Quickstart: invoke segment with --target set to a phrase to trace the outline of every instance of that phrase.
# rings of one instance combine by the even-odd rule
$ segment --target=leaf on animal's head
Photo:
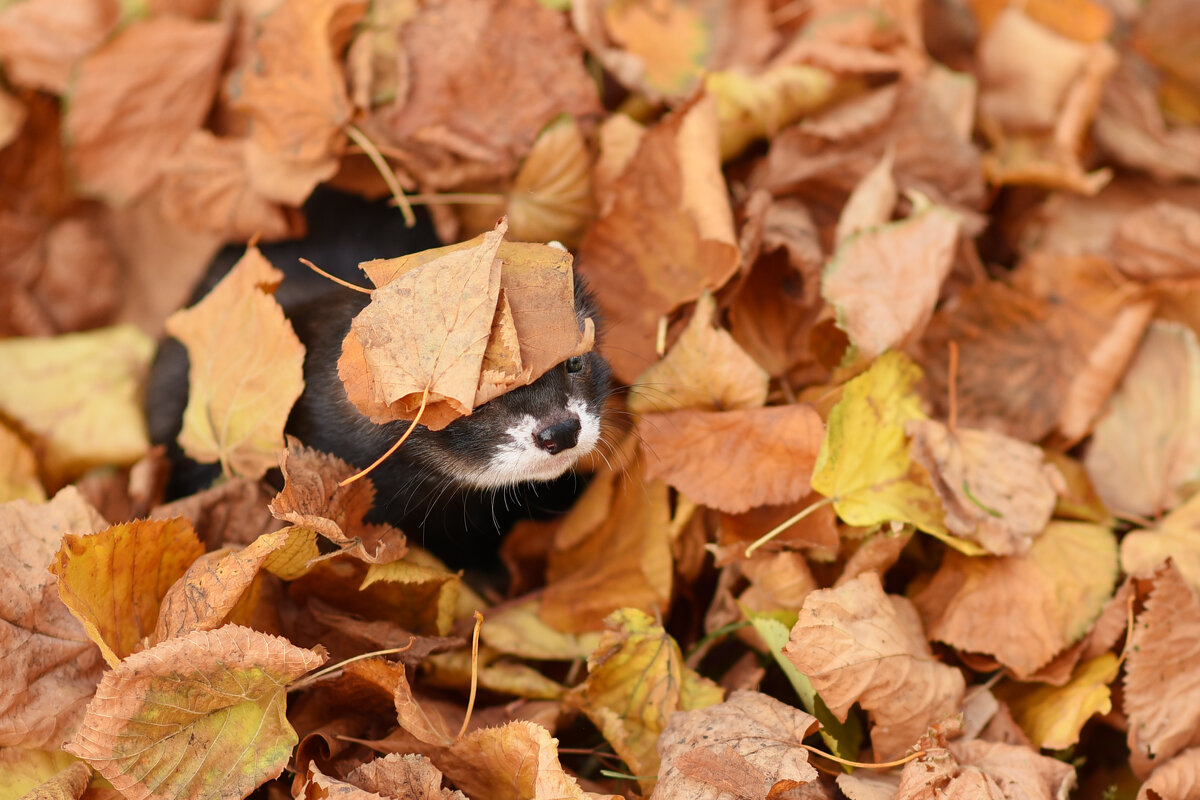
[[[66,534],[50,571],[58,577],[58,594],[100,649],[111,668],[137,650],[159,617],[160,605],[172,585],[204,551],[187,519],[176,518],[169,520],[144,520],[113,526],[103,531],[88,535]]]
[[[659,762],[656,743],[673,712],[704,708],[722,700],[724,690],[688,667],[676,642],[649,615],[635,609],[615,611],[606,621],[608,628],[596,650],[588,659],[589,673],[585,682],[574,691],[572,701],[586,713],[636,776],[655,776]],[[640,782],[645,793],[653,787],[654,777],[641,777]]]
[[[378,423],[414,418],[427,390],[428,400],[420,422],[432,429],[439,429],[507,390],[530,383],[567,358],[590,351],[594,342],[594,323],[588,318],[581,331],[575,312],[570,255],[547,245],[503,242],[508,224],[502,220],[495,230],[466,242],[398,258],[363,263],[362,267],[375,284],[371,303],[353,321],[339,360],[339,372],[350,399],[360,411]]]
[[[283,445],[283,429],[292,406],[303,390],[303,363],[305,350],[272,294],[283,276],[252,246],[223,280],[195,306],[175,313],[166,321],[166,331],[187,345],[189,358],[189,397],[178,442],[189,456],[201,462],[220,461],[224,473],[258,478],[277,463],[277,454]]]
[[[1059,487],[1065,489],[1065,482],[1056,468],[1047,464],[1040,448],[996,432],[968,429],[953,430],[934,420],[909,420],[905,428],[911,437],[911,454],[928,472],[933,486],[945,507],[945,525],[951,533],[979,544],[993,555],[1009,555],[1027,552],[1033,539],[1044,529],[1054,511]]]
[[[919,397],[913,388],[921,372],[904,354],[893,351],[878,357],[868,370],[844,385],[842,398],[829,414],[825,438],[813,469],[812,488],[831,499],[840,519],[851,525],[871,526],[890,521],[908,522],[929,533],[946,536],[942,504],[921,467],[910,457],[905,428],[907,421],[924,419]]]
[[[230,624],[214,631],[197,631],[130,656],[103,677],[75,736],[65,749],[87,761],[126,797],[245,796],[260,784],[282,772],[298,739],[285,714],[285,686],[326,661],[324,653],[296,647],[284,639]]]

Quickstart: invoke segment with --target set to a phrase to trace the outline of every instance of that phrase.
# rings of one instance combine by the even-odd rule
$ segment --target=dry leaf
[[[1144,611],[1136,617],[1128,650],[1123,687],[1123,708],[1128,720],[1127,742],[1132,754],[1130,763],[1135,773],[1144,778],[1154,768],[1187,748],[1200,744],[1200,653],[1200,637],[1196,634],[1200,621],[1200,602],[1174,566],[1168,563],[1154,577]]]
[[[46,504],[36,506],[20,499],[0,506],[0,530],[4,557],[0,559],[0,584],[7,588],[0,596],[0,667],[0,745],[7,747],[55,747],[77,725],[104,666],[103,656],[60,600],[55,577],[47,570],[65,532],[87,533],[105,528],[108,524],[81,497],[73,487],[67,487]]]
[[[51,93],[61,94],[68,89],[73,68],[83,56],[103,42],[121,20],[121,5],[116,0],[28,0],[7,5],[0,14],[0,56],[9,80],[15,85],[41,89]]]
[[[1027,553],[1031,542],[1045,527],[1055,509],[1058,489],[1065,488],[1064,479],[1055,467],[1045,463],[1042,449],[997,433],[960,428],[953,431],[934,420],[909,420],[906,429],[911,438],[911,456],[928,471],[933,486],[944,506],[946,528],[953,534],[978,543],[993,555],[1010,555]]]
[[[283,276],[252,246],[233,268],[196,306],[174,313],[165,324],[168,332],[187,345],[189,360],[189,398],[178,443],[190,457],[202,462],[220,461],[224,473],[258,478],[277,463],[277,451],[283,446],[283,428],[291,407],[302,391],[304,349],[275,299],[271,295]]]
[[[1195,277],[1200,269],[1197,265],[1200,260],[1200,212],[1165,200],[1160,200],[1144,207],[1120,220],[1114,233],[1112,245],[1114,261],[1120,270],[1134,279],[1147,280]]]
[[[836,309],[838,326],[844,330],[863,358],[870,359],[921,334],[932,315],[941,287],[952,266],[961,224],[960,216],[943,207],[929,206],[905,220],[861,232],[842,243],[826,268],[821,281],[822,296]]]
[[[604,351],[619,379],[630,383],[654,361],[652,345],[659,318],[710,289],[723,285],[736,271],[739,261],[725,185],[719,167],[715,106],[711,99],[703,97],[682,107],[645,132],[609,190],[600,197],[601,213],[582,241],[579,254],[579,268],[589,284],[610,327]]]
[[[0,385],[0,412],[26,433],[51,489],[97,465],[129,465],[142,456],[149,446],[138,395],[153,352],[153,341],[129,325],[52,338],[34,339],[11,339],[0,342],[0,367],[7,379]]]
[[[741,68],[711,72],[704,77],[705,91],[716,98],[722,160],[727,161],[741,154],[756,140],[771,137],[802,117],[830,103],[836,96],[838,85],[834,75],[825,69],[799,64],[780,64],[756,74],[746,74]]]
[[[716,685],[684,665],[678,645],[648,615],[634,608],[613,613],[606,621],[609,627],[596,650],[588,659],[588,678],[573,693],[572,701],[583,710],[630,769],[638,778],[643,792],[649,792],[654,786],[659,759],[654,747],[673,712],[701,709],[720,701],[724,692]]]
[[[576,119],[564,115],[556,119],[541,132],[515,176],[508,194],[507,211],[513,237],[516,241],[533,242],[559,241],[570,247],[576,247],[595,212],[592,189],[591,160],[583,134]]]
[[[1028,677],[1088,631],[1112,592],[1117,574],[1116,540],[1108,528],[1093,524],[1052,521],[1034,542],[1027,556],[974,558],[950,551],[932,581],[914,597],[930,637],[964,651],[992,655],[1020,679]]]
[[[1121,540],[1121,569],[1129,575],[1141,578],[1151,577],[1168,558],[1195,591],[1200,592],[1200,535],[1200,494],[1196,494],[1161,519],[1153,529],[1129,531]]]
[[[1056,750],[1066,749],[1078,743],[1081,727],[1095,714],[1105,715],[1112,710],[1110,685],[1116,680],[1119,668],[1118,658],[1110,652],[1078,665],[1069,682],[1060,687],[1008,684],[999,687],[1000,698],[1008,704],[1017,722],[1029,736],[1035,747]]]
[[[1106,414],[1098,421],[1083,462],[1097,491],[1107,507],[1120,514],[1154,517],[1180,503],[1200,474],[1200,348],[1194,331],[1174,323],[1152,322],[1115,393],[1110,398]]]
[[[37,466],[33,452],[25,442],[6,426],[0,423],[0,504],[18,499],[23,499],[37,503],[44,502],[46,498],[45,493],[37,474]]]
[[[800,785],[815,781],[819,773],[808,763],[808,752],[798,745],[819,726],[814,717],[758,692],[737,691],[724,702],[698,710],[675,713],[660,738],[659,755],[662,761],[653,798],[713,795],[765,800]]]
[[[740,513],[763,504],[782,504],[797,501],[810,492],[809,482],[825,430],[818,413],[807,404],[720,411],[687,409],[644,415],[638,426],[646,451],[646,476],[650,479],[661,478],[693,501],[729,513]]]
[[[1149,778],[1141,787],[1137,795],[1137,800],[1164,800],[1168,798],[1190,796],[1200,790],[1200,748],[1192,748],[1184,751],[1155,769]]]
[[[142,647],[143,639],[153,633],[153,622],[159,619],[160,607],[172,585],[204,551],[187,519],[176,518],[164,521],[139,521],[115,526],[91,535],[66,534],[50,570],[58,579],[58,590],[64,604],[83,625],[90,639],[97,644],[110,668]]]
[[[907,599],[884,594],[878,575],[867,573],[835,589],[815,591],[807,596],[783,653],[805,674],[833,713],[843,722],[855,702],[869,712],[872,722],[872,741],[877,758],[884,761],[900,756],[933,724],[959,711],[964,691],[964,678],[959,671],[936,661],[921,629],[915,608]]]
[[[71,84],[65,122],[71,165],[88,192],[102,196],[118,205],[136,199],[158,179],[167,160],[204,121],[216,90],[230,31],[224,23],[194,21],[168,16],[135,20],[82,60]]]
[[[905,765],[896,799],[907,800],[937,796],[1007,800],[1059,800],[1069,795],[1075,784],[1075,769],[1069,764],[1042,754],[1026,746],[971,740],[949,743],[947,748],[933,748],[929,755]]]

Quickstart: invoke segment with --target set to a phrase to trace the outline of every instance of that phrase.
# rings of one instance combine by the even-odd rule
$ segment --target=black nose
[[[535,441],[539,447],[552,455],[576,446],[581,426],[578,418],[572,418],[553,423],[534,435]]]

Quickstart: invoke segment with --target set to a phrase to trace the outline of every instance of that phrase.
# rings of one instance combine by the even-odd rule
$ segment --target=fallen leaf
[[[1196,634],[1200,621],[1200,602],[1176,568],[1168,563],[1154,575],[1144,610],[1135,619],[1126,659],[1123,687],[1123,710],[1128,720],[1127,741],[1131,754],[1130,764],[1136,774],[1144,778],[1156,767],[1187,748],[1200,744],[1200,704],[1196,700],[1200,690],[1200,638]]]
[[[822,296],[837,310],[837,323],[864,359],[870,359],[921,334],[932,315],[943,282],[950,273],[961,226],[960,216],[943,207],[932,205],[904,220],[863,231],[843,242],[826,267],[821,282]]]
[[[317,800],[321,798],[335,798],[339,800],[375,800],[379,798],[388,798],[420,800],[468,800],[461,792],[442,788],[443,774],[424,756],[413,754],[391,754],[360,765],[347,775],[344,782],[328,776],[319,769],[315,761],[309,763],[302,794],[296,796],[305,800]]]
[[[93,534],[82,535],[67,533],[49,570],[58,578],[58,590],[64,604],[82,624],[89,637],[100,649],[110,668],[116,667],[119,661],[140,649],[144,638],[152,634],[154,621],[159,619],[160,607],[172,585],[204,551],[187,519],[176,518],[171,520],[138,521],[114,526]]]
[[[625,609],[614,613],[605,621],[609,627],[596,650],[588,659],[588,676],[569,699],[585,712],[635,776],[647,776],[638,778],[642,791],[648,793],[654,788],[659,761],[655,745],[673,712],[701,709],[721,701],[723,692],[717,685],[697,674],[684,664],[678,645],[646,614],[635,609]]]
[[[68,89],[73,69],[83,56],[101,44],[120,22],[122,6],[115,0],[98,2],[94,0],[29,0],[6,6],[0,16],[0,59],[12,84],[41,89],[54,94],[64,93]]]
[[[1119,669],[1118,657],[1109,652],[1078,665],[1068,683],[1060,687],[1008,684],[999,687],[999,698],[1008,704],[1017,722],[1029,736],[1035,747],[1061,751],[1077,744],[1084,724],[1095,714],[1107,714],[1112,708],[1110,685],[1116,680]]]
[[[267,560],[288,540],[289,531],[283,530],[263,535],[246,547],[232,552],[226,549],[207,553],[190,564],[186,572],[178,577],[164,594],[157,616],[157,623],[150,639],[151,645],[182,637],[199,630],[213,630],[229,622],[245,622],[234,618],[234,610],[252,588]]]
[[[41,506],[20,499],[0,506],[0,538],[5,556],[0,559],[0,583],[7,588],[0,596],[0,671],[3,689],[0,693],[0,745],[7,747],[55,747],[77,726],[104,666],[104,660],[83,629],[59,599],[56,578],[47,571],[64,533],[102,530],[108,524],[70,486]]]
[[[816,780],[819,775],[808,761],[808,753],[799,744],[819,726],[816,719],[769,696],[755,692],[739,691],[731,694],[727,701],[692,711],[683,711],[672,715],[660,738],[659,756],[661,760],[658,782],[651,797],[664,798],[699,796],[705,792],[742,798],[767,798]]]
[[[530,600],[525,602],[503,606],[487,616],[487,624],[482,627],[481,638],[486,644],[500,652],[538,660],[573,660],[585,658],[596,649],[600,634],[593,632],[578,634],[566,634],[547,625],[538,615],[538,605],[536,601]]]
[[[224,23],[194,21],[168,15],[160,17],[134,20],[80,62],[70,86],[64,129],[70,143],[68,153],[73,169],[87,191],[119,204],[138,198],[159,178],[166,162],[203,123],[216,91],[230,31]]]
[[[232,625],[212,631],[197,631],[130,656],[103,677],[79,730],[65,749],[87,761],[130,800],[208,791],[242,796],[282,771],[298,738],[285,716],[285,686],[326,661],[323,652],[299,648],[282,639]]]
[[[283,276],[252,246],[231,270],[196,306],[174,313],[166,323],[167,332],[187,345],[189,360],[189,398],[178,443],[190,457],[202,462],[220,461],[224,473],[258,478],[277,463],[277,451],[283,446],[283,428],[292,405],[303,390],[303,363],[305,350],[272,294]]]
[[[976,558],[949,551],[930,583],[913,597],[930,637],[964,651],[992,655],[1019,679],[1025,679],[1082,636],[1091,627],[1113,589],[1118,570],[1116,540],[1108,528],[1094,524],[1052,521],[1034,541],[1028,555]]]
[[[1200,212],[1165,200],[1161,200],[1148,205],[1121,219],[1113,235],[1112,245],[1114,261],[1118,268],[1127,275],[1138,280],[1148,280],[1195,277],[1198,273],[1197,263],[1200,259]]]
[[[941,502],[920,467],[910,458],[905,433],[906,422],[924,418],[914,386],[921,371],[900,352],[888,352],[876,359],[867,371],[848,382],[843,389],[842,398],[829,415],[825,437],[813,469],[812,488],[832,500],[834,508],[842,520],[851,525],[870,526],[893,520],[911,523],[931,534],[945,534]]]
[[[782,504],[797,501],[810,492],[810,480],[825,431],[818,413],[806,403],[792,405],[719,411],[687,409],[644,415],[638,426],[646,452],[646,478],[662,479],[694,501],[728,513],[740,513],[762,504]]]
[[[1092,129],[1092,135],[1108,155],[1119,164],[1144,171],[1161,181],[1194,180],[1200,175],[1200,132],[1195,126],[1174,124],[1164,112],[1158,101],[1160,78],[1156,71],[1125,57],[1107,84]]]
[[[358,589],[363,592],[373,587],[378,594],[389,602],[388,618],[416,633],[446,635],[454,618],[462,585],[462,576],[437,566],[419,563],[417,553],[410,553],[407,559],[379,564],[371,564]],[[369,603],[372,597],[369,593],[365,598]]]
[[[595,213],[591,172],[591,157],[578,122],[570,116],[561,115],[549,124],[539,135],[515,176],[507,197],[507,212],[513,237],[516,241],[531,242],[559,241],[570,247],[576,247]]]
[[[610,327],[603,350],[619,380],[631,382],[653,362],[653,341],[659,318],[710,289],[721,287],[737,270],[739,262],[728,199],[719,163],[715,103],[711,98],[702,97],[682,107],[645,132],[609,190],[600,196],[600,214],[580,245],[579,265]]]
[[[792,123],[832,102],[836,96],[838,85],[836,77],[828,70],[802,64],[779,64],[756,74],[748,74],[740,68],[711,72],[704,77],[705,91],[716,98],[722,160],[727,161],[740,155],[757,140],[772,137]]]
[[[911,420],[905,425],[911,440],[911,456],[926,469],[946,511],[945,524],[951,533],[980,544],[992,555],[1013,555],[1027,552],[1033,540],[1045,527],[1055,509],[1058,489],[1065,482],[1055,467],[1045,463],[1042,449],[997,433],[961,428],[952,430],[934,420]]]
[[[62,773],[78,773],[80,767],[90,776],[91,772],[87,765],[77,761],[74,757],[60,751],[53,751],[7,747],[0,751],[0,792],[6,797],[21,798],[43,783]],[[82,793],[82,789],[73,795],[77,796]]]
[[[1126,574],[1141,578],[1148,578],[1160,569],[1163,562],[1169,559],[1194,591],[1200,592],[1200,538],[1197,534],[1200,529],[1200,494],[1195,494],[1188,500],[1175,508],[1150,529],[1129,531],[1121,540],[1121,567]]]
[[[959,711],[966,683],[958,669],[937,663],[923,633],[915,608],[907,599],[884,594],[878,575],[867,573],[835,589],[818,590],[807,596],[784,653],[809,680],[837,718],[843,722],[856,702],[872,717],[872,743],[878,760],[891,760],[903,754],[931,724]]]
[[[149,447],[139,398],[140,386],[148,368],[154,345],[146,335],[128,325],[51,338],[33,339],[10,339],[0,342],[0,364],[7,379],[0,386],[0,412],[26,434],[46,478],[48,488],[53,488],[97,465],[129,465],[142,456]]]
[[[758,408],[766,403],[769,376],[741,348],[727,330],[714,326],[716,303],[711,293],[706,292],[697,300],[694,312],[689,322],[663,359],[644,372],[629,392],[627,408],[637,414],[687,409],[722,411]]]
[[[1200,479],[1200,345],[1193,330],[1171,323],[1155,322],[1150,325],[1116,392],[1110,398],[1106,414],[1098,422],[1083,461],[1095,488],[1106,506],[1117,513],[1153,517],[1179,504],[1194,481]]]
[[[954,797],[1002,798],[1006,800],[1055,800],[1068,796],[1075,785],[1076,775],[1072,765],[1039,753],[1029,747],[997,742],[971,741],[949,742],[945,749],[936,747],[929,755],[905,764],[896,798],[900,800],[912,800],[933,796],[938,792]],[[943,762],[933,769],[931,762]]]
[[[37,474],[37,465],[33,452],[25,442],[6,426],[0,423],[0,504],[18,499],[23,499],[37,503],[46,501],[45,493]]]
[[[1200,748],[1191,748],[1186,750],[1157,767],[1138,791],[1137,800],[1161,800],[1174,797],[1186,797],[1200,789]]]
[[[234,107],[252,120],[246,154],[251,183],[264,198],[298,207],[320,181],[334,176],[347,139],[344,128],[353,114],[337,56],[367,8],[366,0],[283,0],[262,17],[254,28],[252,53],[240,72],[233,100]]]
[[[867,173],[850,194],[838,219],[835,240],[840,250],[852,235],[883,225],[891,220],[898,197],[897,189],[892,172],[894,164],[894,152],[889,148],[875,166]]]

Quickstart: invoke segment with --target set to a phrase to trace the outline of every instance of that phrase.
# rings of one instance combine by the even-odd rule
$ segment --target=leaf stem
[[[346,132],[350,139],[358,145],[368,157],[376,168],[391,192],[404,218],[406,226],[411,228],[416,225],[415,215],[393,171],[379,150],[369,138],[359,129],[353,125],[346,125]]]
[[[416,205],[422,205],[453,204],[458,203],[469,204],[504,205],[507,199],[503,194],[489,193],[436,193],[434,194],[417,194],[405,196],[409,203]]]
[[[812,504],[777,526],[747,547],[744,555],[747,559],[759,548],[767,543],[784,531],[819,509],[829,505],[835,501],[835,497],[826,497],[820,501]]]
[[[482,613],[477,610],[473,613],[475,621],[472,640],[471,675],[471,680],[468,703],[462,726],[455,739],[460,740],[466,732],[471,718],[476,698],[478,682],[478,675],[479,641],[482,624],[484,619]]]
[[[875,763],[858,762],[838,757],[816,747],[802,743],[799,746],[813,753],[846,766],[871,769],[888,769],[905,764],[929,754],[923,749],[910,754],[904,758],[889,762]]]
[[[363,477],[371,472],[390,456],[395,453],[411,434],[420,420],[425,409],[429,395],[428,385],[423,392],[421,403],[416,415],[408,428],[396,443],[367,468],[338,483],[339,487],[343,487]]]
[[[359,292],[367,294],[371,294],[371,290],[356,285],[338,278],[316,266],[313,262],[305,258],[300,258],[299,261],[318,274],[343,287]]]
[[[405,647],[393,648],[365,653],[351,657],[310,674],[300,679],[288,686],[287,691],[292,692],[306,688],[327,675],[343,668],[350,663],[374,657],[402,653],[410,649],[416,641],[415,635]]]

